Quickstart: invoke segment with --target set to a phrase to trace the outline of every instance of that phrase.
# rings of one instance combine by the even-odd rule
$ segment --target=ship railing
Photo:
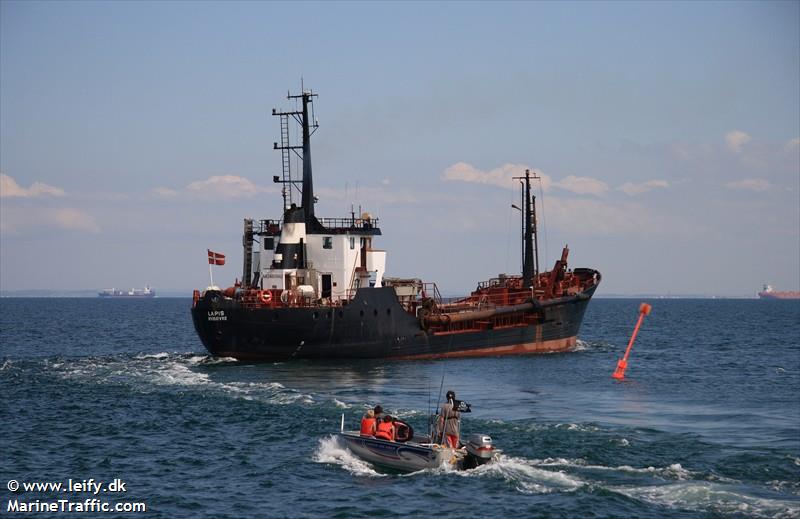
[[[264,236],[275,236],[279,235],[281,231],[281,227],[280,220],[264,219],[259,221],[258,229],[255,232],[256,234]]]
[[[437,305],[441,305],[443,303],[443,299],[435,282],[423,282],[420,293],[421,298],[431,298]]]
[[[352,218],[318,218],[319,222],[332,234],[343,233],[348,230],[361,231],[378,228],[379,219],[375,218]],[[257,228],[254,232],[260,235],[274,236],[280,234],[281,230],[281,220],[267,219],[260,220]]]
[[[320,223],[329,230],[368,229],[377,228],[379,219],[375,218],[354,218],[319,218]]]
[[[528,301],[532,298],[537,298],[536,290],[527,289],[511,287],[513,288],[495,287],[490,291],[481,292],[480,289],[471,295],[450,299],[445,305],[446,310],[469,308],[488,308],[520,304]]]

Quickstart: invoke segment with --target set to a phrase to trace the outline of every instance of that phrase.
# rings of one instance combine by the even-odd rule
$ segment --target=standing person
[[[376,431],[376,421],[375,417],[374,410],[370,409],[366,413],[362,419],[361,423],[360,436],[374,436]]]
[[[377,438],[393,441],[395,440],[395,429],[391,415],[385,415],[383,419],[377,426],[375,436]]]
[[[455,395],[454,391],[450,390],[446,394],[447,402],[442,405],[439,420],[439,434],[441,434],[443,443],[452,448],[457,449],[459,444],[460,430],[460,414],[455,403]]]

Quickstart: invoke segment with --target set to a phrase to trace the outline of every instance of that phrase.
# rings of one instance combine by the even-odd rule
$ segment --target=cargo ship
[[[155,290],[147,286],[143,289],[133,288],[129,290],[121,290],[113,288],[109,289],[105,289],[99,292],[98,293],[98,297],[109,298],[151,298],[156,296]]]
[[[762,291],[757,294],[760,299],[800,299],[800,291],[779,291],[775,290],[771,285],[765,284]]]
[[[197,335],[210,354],[252,361],[284,361],[294,359],[375,358],[394,359],[426,359],[564,352],[574,349],[585,310],[601,279],[599,271],[589,268],[569,268],[567,246],[551,270],[540,272],[535,197],[531,197],[531,183],[538,178],[527,170],[524,177],[515,177],[522,187],[522,274],[502,274],[478,284],[471,294],[456,298],[443,298],[436,284],[419,278],[390,277],[385,274],[387,252],[376,247],[382,233],[377,218],[360,210],[342,218],[322,218],[315,215],[310,136],[319,128],[313,113],[314,92],[303,89],[300,94],[286,96],[295,105],[293,110],[271,112],[280,119],[281,141],[272,147],[282,155],[282,175],[273,176],[273,182],[282,185],[283,211],[280,219],[243,219],[243,277],[225,289],[213,285],[194,292],[191,312]],[[291,171],[293,155],[302,166],[302,176]],[[289,129],[296,126],[300,144],[291,142]],[[209,251],[210,266],[223,256]]]

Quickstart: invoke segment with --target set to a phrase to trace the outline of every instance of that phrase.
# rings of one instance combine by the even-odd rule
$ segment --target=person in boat
[[[374,414],[374,417],[376,421],[376,424],[381,422],[383,419],[383,410],[381,406],[380,405],[376,405],[373,410]]]
[[[395,441],[395,429],[392,417],[389,415],[385,415],[382,421],[377,424],[376,429],[375,437],[381,439],[391,441]]]
[[[413,438],[413,429],[410,425],[403,421],[393,417],[393,422],[395,430],[394,440],[398,442],[405,442]]]
[[[454,391],[450,390],[446,393],[447,402],[442,405],[438,421],[438,434],[442,443],[452,448],[458,448],[460,433],[460,415],[458,407],[455,403],[455,395]]]
[[[374,436],[376,431],[376,421],[375,414],[373,409],[369,409],[364,416],[361,421],[360,436]]]

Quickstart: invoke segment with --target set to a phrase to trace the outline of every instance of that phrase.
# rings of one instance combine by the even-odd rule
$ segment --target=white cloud
[[[735,190],[746,190],[760,192],[770,189],[771,185],[768,180],[761,178],[750,178],[727,183],[725,187]]]
[[[597,233],[602,234],[626,234],[646,231],[644,222],[648,219],[646,211],[640,206],[631,204],[621,205],[612,205],[598,200],[584,199],[577,199],[549,198],[546,203],[545,208],[548,220],[557,227],[566,231],[577,234]]]
[[[662,180],[651,180],[642,183],[636,184],[628,182],[617,188],[618,190],[623,192],[630,196],[634,196],[640,194],[656,189],[669,187],[669,182]]]
[[[578,194],[590,194],[599,196],[603,195],[609,190],[609,186],[605,182],[589,177],[578,177],[571,175],[566,177],[562,180],[553,184],[555,187]]]
[[[100,227],[92,216],[82,209],[72,208],[11,207],[3,206],[0,221],[0,231],[4,232],[15,233],[27,230],[57,229],[95,233],[100,232]]]
[[[447,168],[444,172],[442,178],[448,181],[457,181],[493,185],[509,189],[516,189],[518,185],[517,181],[513,181],[513,177],[517,177],[524,176],[526,169],[530,169],[531,172],[541,177],[542,187],[544,190],[548,190],[552,182],[550,177],[544,174],[539,170],[522,164],[512,164],[508,163],[489,171],[483,171],[476,168],[469,164],[463,162],[459,162]]]
[[[20,197],[29,198],[44,196],[64,196],[65,192],[61,189],[41,182],[35,182],[28,188],[21,187],[12,177],[5,174],[0,174],[0,198]]]
[[[57,226],[69,230],[86,231],[96,233],[100,231],[99,227],[92,216],[81,210],[73,208],[63,208],[61,209],[56,209],[47,212],[46,218]]]
[[[679,233],[683,236],[707,232],[708,228],[704,225],[689,221],[679,221],[680,217],[672,215],[666,216],[650,208],[634,202],[620,203],[610,203],[604,200],[580,198],[564,198],[550,197],[545,204],[548,224],[568,233],[580,236],[591,235],[667,235]]]
[[[733,131],[729,132],[725,135],[726,144],[729,150],[735,153],[741,153],[743,146],[753,139],[746,133],[742,131],[738,130]]]
[[[259,194],[277,192],[277,188],[258,186],[246,178],[234,175],[222,175],[220,176],[212,176],[207,179],[193,182],[181,189],[176,190],[171,188],[161,187],[154,189],[155,194],[164,197],[183,197],[208,199],[209,198],[250,198]]]
[[[798,137],[788,141],[785,146],[785,149],[787,152],[800,151],[800,137]]]

